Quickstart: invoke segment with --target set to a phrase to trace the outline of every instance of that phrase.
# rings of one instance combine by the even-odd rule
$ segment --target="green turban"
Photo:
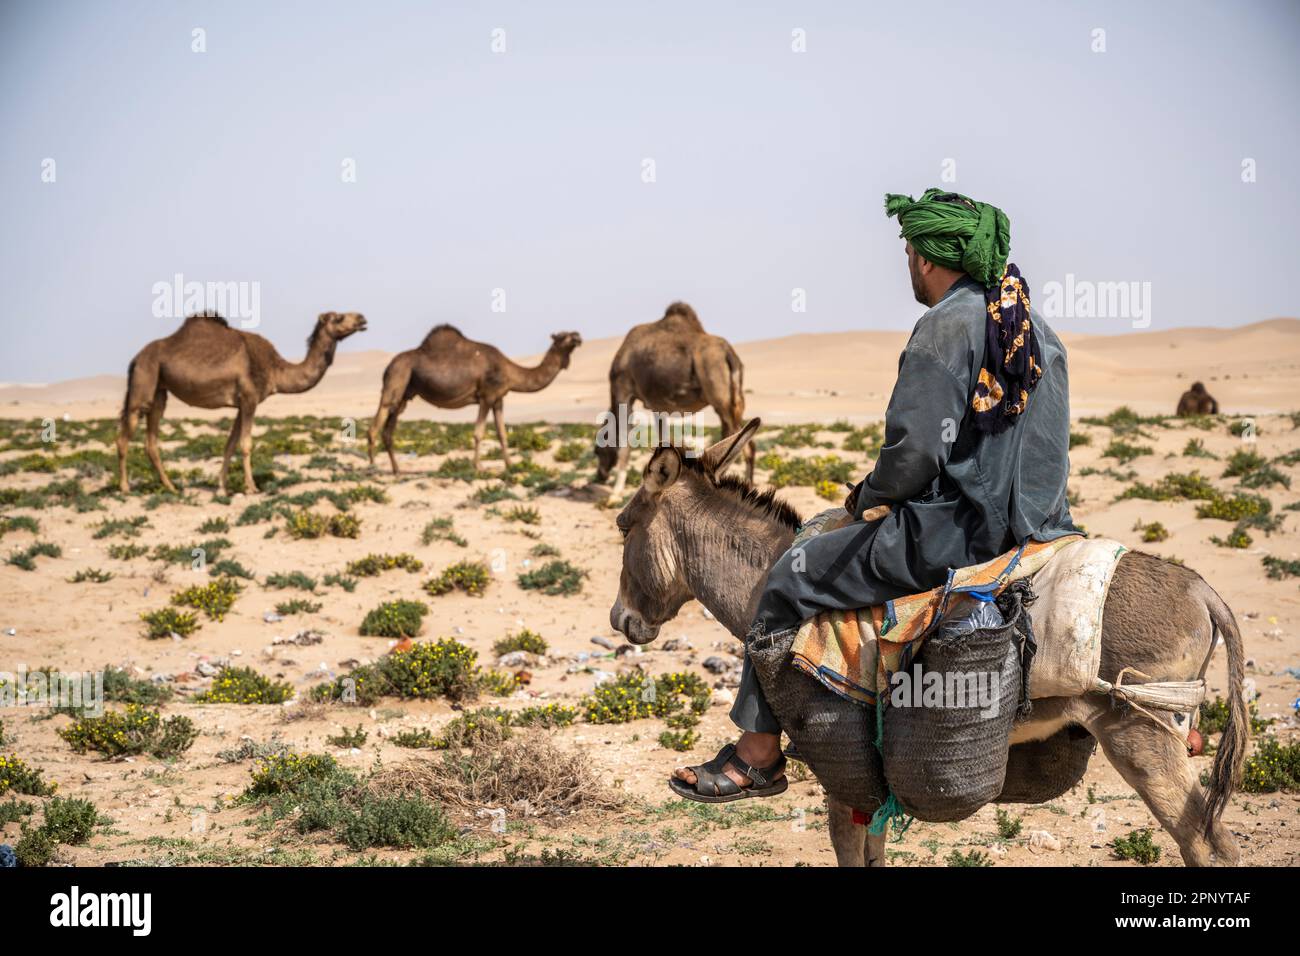
[[[886,194],[885,205],[887,216],[897,216],[902,227],[901,236],[909,241],[917,252],[932,263],[966,273],[987,289],[998,283],[1005,269],[1010,247],[1010,222],[1004,212],[991,204],[977,202],[959,194],[931,187],[917,201],[903,194]]]

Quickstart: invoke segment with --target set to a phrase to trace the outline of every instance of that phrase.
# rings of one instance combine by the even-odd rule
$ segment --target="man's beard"
[[[909,272],[914,296],[917,302],[928,307],[932,306],[922,282],[920,271],[916,264],[915,257],[909,261]]]

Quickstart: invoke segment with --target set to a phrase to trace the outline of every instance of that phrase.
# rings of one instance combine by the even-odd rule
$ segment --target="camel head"
[[[571,353],[583,343],[580,334],[576,332],[564,332],[552,334],[552,348],[561,354],[561,369],[568,369]]]
[[[624,540],[623,559],[618,596],[610,612],[610,625],[634,644],[643,645],[655,640],[662,625],[676,616],[683,604],[697,596],[688,579],[681,528],[695,522],[702,511],[713,512],[719,495],[730,495],[735,501],[762,498],[747,482],[735,477],[719,477],[759,429],[760,421],[754,418],[736,434],[724,438],[694,458],[684,449],[672,445],[658,448],[644,468],[640,487],[615,520]]]
[[[1202,395],[1206,394],[1206,388],[1202,382],[1196,381],[1191,387],[1190,391],[1198,395]]]
[[[335,341],[342,340],[357,332],[365,331],[367,327],[366,318],[360,313],[345,313],[328,312],[318,315],[317,330],[322,332]]]

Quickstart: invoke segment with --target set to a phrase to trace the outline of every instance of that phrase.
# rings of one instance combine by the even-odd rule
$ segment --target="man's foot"
[[[728,744],[711,761],[698,766],[677,768],[670,780],[670,788],[680,796],[702,802],[726,802],[753,797],[773,796],[785,791],[789,785],[784,774],[785,759],[779,748],[779,735],[745,732],[735,745]]]

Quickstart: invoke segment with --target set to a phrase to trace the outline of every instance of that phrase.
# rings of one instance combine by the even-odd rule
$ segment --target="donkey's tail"
[[[1208,836],[1225,809],[1240,777],[1245,760],[1249,736],[1250,720],[1244,695],[1245,659],[1241,635],[1233,613],[1213,589],[1208,588],[1207,606],[1213,625],[1214,634],[1223,638],[1227,655],[1228,671],[1228,715],[1212,769],[1204,821],[1205,831]]]

